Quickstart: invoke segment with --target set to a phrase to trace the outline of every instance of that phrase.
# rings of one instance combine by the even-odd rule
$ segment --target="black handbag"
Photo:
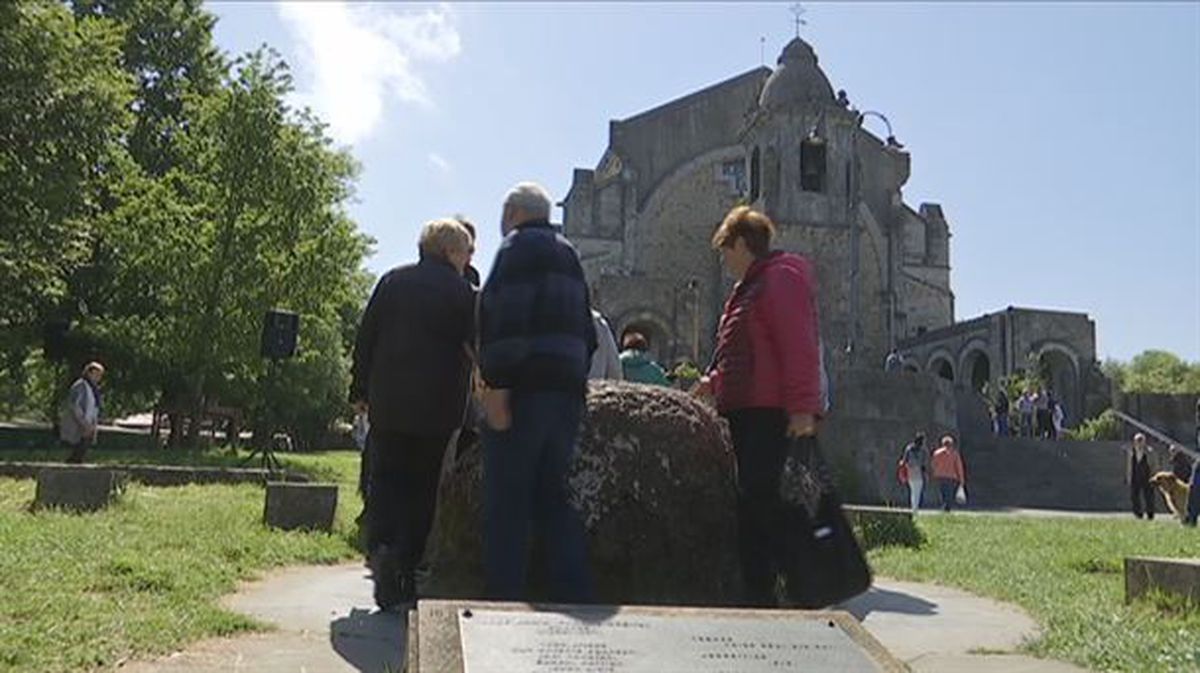
[[[781,475],[779,488],[780,514],[786,595],[789,601],[802,608],[817,609],[843,602],[868,590],[872,582],[871,570],[842,508],[842,503],[816,437],[791,438]]]

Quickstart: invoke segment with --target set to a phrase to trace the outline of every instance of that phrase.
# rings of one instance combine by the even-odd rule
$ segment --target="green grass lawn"
[[[131,483],[122,501],[100,513],[77,515],[55,512],[29,512],[36,484],[31,480],[0,479],[0,671],[74,671],[111,666],[124,659],[168,652],[201,638],[267,627],[218,607],[217,598],[233,590],[238,580],[257,577],[263,570],[282,565],[332,563],[356,556],[354,518],[362,507],[355,490],[359,458],[356,451],[281,456],[286,466],[341,485],[336,528],[332,534],[273,531],[262,525],[263,488],[253,485],[220,485],[153,488]],[[98,452],[91,458],[105,462],[227,464],[237,457],[218,454],[155,453],[117,454]],[[0,460],[48,458],[36,455],[0,452]]]
[[[935,582],[1021,605],[1044,627],[1043,636],[1026,647],[1031,654],[1070,661],[1096,671],[1128,671],[1133,672],[1200,671],[1200,606],[1190,608],[1168,600],[1148,601],[1129,606],[1124,605],[1123,558],[1130,555],[1200,558],[1200,531],[1162,522],[1152,524],[1131,519],[1059,519],[1006,516],[931,516],[918,520],[928,542],[920,548],[887,547],[871,551],[872,564],[879,575],[906,580]]]

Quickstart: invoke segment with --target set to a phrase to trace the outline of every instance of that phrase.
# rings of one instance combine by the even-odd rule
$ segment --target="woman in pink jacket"
[[[949,512],[960,487],[965,487],[965,477],[961,455],[957,449],[953,437],[946,435],[941,439],[941,445],[932,455],[932,471],[940,492],[943,510]]]
[[[728,420],[738,468],[739,550],[747,605],[774,607],[776,577],[786,566],[772,519],[779,508],[779,482],[790,438],[815,435],[823,404],[819,349],[819,334],[813,270],[809,261],[797,255],[769,250],[776,229],[768,217],[743,205],[732,210],[717,229],[712,246],[721,252],[724,267],[737,281],[727,302],[719,325],[713,362],[696,391],[714,396],[719,413]]]

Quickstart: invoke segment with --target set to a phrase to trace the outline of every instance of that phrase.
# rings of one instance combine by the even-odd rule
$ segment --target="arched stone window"
[[[762,195],[771,202],[777,205],[781,196],[780,185],[780,163],[776,149],[769,146],[763,155],[764,176],[763,189]]]
[[[970,385],[972,389],[979,391],[983,389],[984,384],[989,382],[991,378],[991,370],[990,359],[985,351],[976,347],[969,347],[964,353],[960,366],[960,380]]]
[[[800,143],[800,166],[801,190],[808,192],[824,192],[826,179],[826,142],[817,135],[810,135]]]

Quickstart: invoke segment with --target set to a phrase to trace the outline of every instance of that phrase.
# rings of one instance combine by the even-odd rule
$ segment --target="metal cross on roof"
[[[799,2],[793,4],[789,7],[789,11],[794,15],[794,19],[796,26],[796,38],[800,37],[800,27],[808,23],[801,17],[807,12]]]

